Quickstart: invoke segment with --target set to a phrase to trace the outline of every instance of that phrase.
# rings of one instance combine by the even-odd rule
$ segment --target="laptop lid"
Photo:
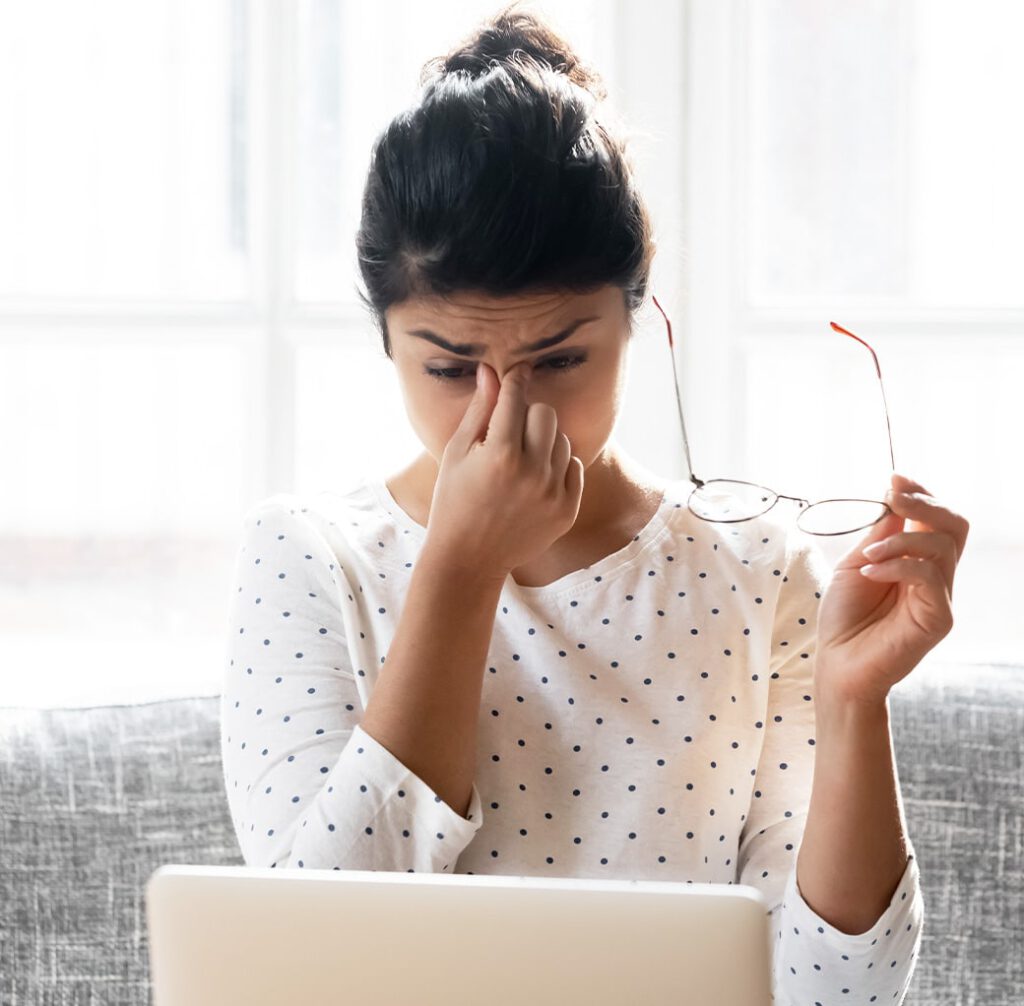
[[[449,874],[169,865],[154,870],[144,890],[154,1006],[265,1006],[295,1003],[311,1006],[563,1006],[573,1004],[629,1006],[770,1006],[770,938],[766,902],[760,891],[747,885]]]

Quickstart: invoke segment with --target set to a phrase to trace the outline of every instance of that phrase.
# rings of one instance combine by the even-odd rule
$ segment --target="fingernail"
[[[862,554],[869,558],[874,558],[884,551],[884,542],[876,542],[862,549]]]

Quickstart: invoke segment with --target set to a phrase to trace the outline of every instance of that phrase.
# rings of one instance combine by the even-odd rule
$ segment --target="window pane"
[[[824,323],[820,336],[775,336],[745,340],[742,352],[744,392],[739,398],[745,412],[736,432],[741,446],[740,477],[810,501],[828,498],[872,498],[888,489],[891,466],[882,395],[870,352],[856,341],[836,334]],[[893,432],[893,443],[898,471],[901,456],[907,456],[909,431],[901,420],[908,410],[908,391],[894,379],[896,346],[854,329],[870,341],[880,357]],[[797,503],[780,501],[779,506],[793,507],[795,517]],[[913,428],[919,424],[917,417],[908,424]],[[921,393],[915,385],[909,391]]]
[[[237,0],[96,0],[90,3],[48,1],[0,6],[3,58],[0,62],[0,133],[3,137],[0,184],[0,299],[234,299],[244,295],[247,242],[246,195],[246,4]]]
[[[945,492],[968,514],[986,514],[971,530],[971,545],[984,538],[1024,548],[1024,528],[1019,519],[1019,501],[1024,493],[1024,468],[1005,462],[1005,437],[1020,427],[1020,376],[1024,371],[1024,346],[1002,339],[948,337],[939,344],[925,325],[917,332],[897,335],[852,329],[870,342],[879,356],[891,424],[896,471],[920,480],[937,495]],[[751,337],[745,344],[746,413],[738,432],[745,452],[742,478],[776,480],[764,483],[779,491],[804,497],[884,492],[889,485],[890,460],[882,396],[870,352],[854,341],[835,335],[825,325],[821,337]],[[994,476],[1000,489],[993,493]]]
[[[953,599],[955,629],[934,651],[944,660],[1019,661],[1024,649],[1024,625],[1016,614],[1018,591],[1013,581],[1024,558],[1024,530],[1019,519],[1019,501],[1024,493],[1024,471],[1007,457],[1005,446],[1020,428],[1020,377],[1024,372],[1024,344],[998,337],[935,337],[925,324],[916,333],[852,330],[869,341],[879,356],[891,422],[896,471],[921,481],[941,502],[966,516],[971,524],[967,544],[956,574]],[[736,432],[746,459],[731,474],[810,501],[835,496],[879,498],[890,485],[888,443],[879,384],[870,355],[861,345],[836,335],[824,324],[821,337],[749,337],[744,343],[745,412]],[[867,533],[815,539],[833,565]],[[797,503],[781,499],[776,505],[795,520]]]
[[[295,292],[298,301],[354,301],[358,272],[354,244],[360,216],[360,202],[373,141],[390,119],[417,98],[419,71],[428,58],[442,54],[501,6],[487,0],[442,0],[418,4],[389,0],[367,3],[356,0],[301,0],[299,5],[297,162],[295,195],[297,236]],[[609,35],[612,7],[610,0],[546,0],[541,9],[565,34],[583,58],[593,60],[610,85],[615,63]]]
[[[45,346],[40,339],[5,345],[0,370],[0,422],[5,430],[24,433],[0,438],[0,471],[8,488],[0,512],[0,660],[5,704],[76,703],[82,700],[119,701],[215,691],[219,685],[228,586],[241,514],[251,502],[244,479],[251,455],[246,408],[252,354],[207,332],[194,343],[155,345],[123,344]]]
[[[1019,237],[1024,218],[1024,131],[1020,127],[1024,69],[1019,50],[1024,27],[1024,5],[984,0],[967,7],[951,0],[920,0],[913,4],[914,74],[911,86],[911,122],[914,138],[907,190],[911,214],[909,295],[926,303],[948,306],[1024,307],[1024,246]]]
[[[296,492],[347,491],[365,475],[389,475],[406,465],[424,449],[408,422],[394,365],[387,359],[377,338],[346,333],[330,343],[299,346],[296,355]]]
[[[1016,44],[1024,29],[1024,7],[987,0],[972,5],[966,17],[964,5],[947,0],[893,4],[885,0],[761,0],[750,4],[747,97],[745,212],[740,215],[748,231],[747,297],[755,305],[776,306],[848,296],[907,306],[1018,307],[1024,304],[1024,248],[1017,233],[1024,214],[1024,132],[1016,128],[1024,75]]]

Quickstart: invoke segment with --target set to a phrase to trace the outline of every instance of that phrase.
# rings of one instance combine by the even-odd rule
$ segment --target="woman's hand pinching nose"
[[[559,428],[556,410],[544,402],[528,402],[526,391],[534,369],[528,361],[521,361],[500,375],[482,362],[477,364],[476,387],[459,424],[444,449],[434,490],[425,548],[445,556],[445,561],[479,578],[504,580],[509,572],[538,557],[574,525],[580,509],[584,476],[583,462],[572,454],[572,443]]]

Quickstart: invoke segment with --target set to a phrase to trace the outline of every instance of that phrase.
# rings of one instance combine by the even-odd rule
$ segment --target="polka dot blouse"
[[[619,551],[542,587],[525,587],[505,578],[483,674],[476,775],[465,818],[359,726],[383,666],[426,530],[400,508],[383,480],[371,476],[346,493],[278,494],[260,501],[245,516],[232,586],[221,715],[222,768],[234,827],[245,863],[267,867],[464,873],[748,884],[762,891],[770,908],[774,1000],[799,1006],[902,1002],[917,957],[924,915],[914,850],[889,906],[867,932],[845,935],[817,915],[803,899],[796,882],[796,863],[811,793],[815,747],[813,666],[818,603],[832,570],[812,538],[769,514],[738,524],[711,524],[692,516],[685,504],[689,481],[672,481],[650,522]]]

